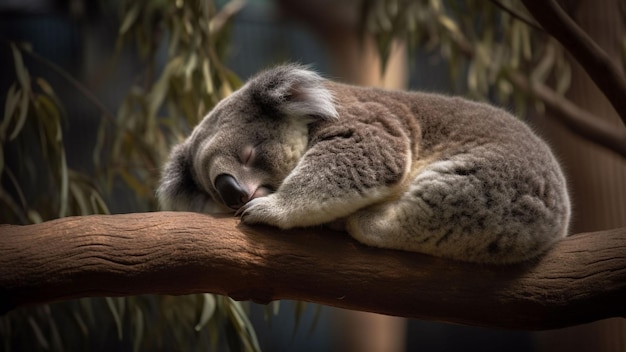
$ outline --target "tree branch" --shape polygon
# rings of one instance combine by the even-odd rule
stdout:
[[[580,64],[590,77],[609,100],[621,118],[626,126],[626,77],[620,69],[611,59],[572,19],[558,4],[555,0],[538,1],[534,0],[523,0],[524,5],[547,32],[561,43]]]
[[[543,83],[535,81],[531,81],[518,70],[509,70],[504,72],[508,80],[518,88],[523,90],[527,94],[532,94],[546,105],[554,114],[546,116],[556,119],[572,132],[585,139],[610,150],[626,158],[626,129],[617,127],[603,119],[597,117],[585,110],[581,108]],[[475,51],[471,44],[464,38],[460,36],[453,36],[452,38],[459,49],[467,58],[473,59],[475,55]]]
[[[543,257],[535,262],[516,266],[498,267],[475,265],[445,260],[412,253],[370,248],[357,243],[343,233],[318,230],[279,231],[273,228],[240,226],[235,218],[219,218],[193,213],[160,212],[119,215],[71,217],[28,226],[4,225],[0,227],[0,300],[4,311],[15,307],[82,297],[163,294],[177,295],[208,292],[264,303],[279,299],[295,299],[351,309],[375,312],[392,315],[484,326],[521,329],[550,329],[583,323],[626,314],[626,228],[576,235],[562,241]]]
[[[626,128],[616,128],[615,125],[605,120],[597,118],[585,110],[577,106],[549,87],[540,82],[532,82],[523,75],[518,72],[513,72],[508,75],[509,80],[519,89],[530,95],[533,95],[544,103],[547,108],[552,112],[551,116],[557,119],[566,127],[571,131],[584,138],[598,145],[613,151],[626,158]]]

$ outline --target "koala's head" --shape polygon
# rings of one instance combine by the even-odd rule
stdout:
[[[267,195],[276,190],[295,166],[307,148],[308,140],[308,125],[315,121],[337,119],[338,115],[334,105],[331,92],[324,87],[324,80],[315,73],[299,66],[289,65],[278,67],[261,73],[250,80],[240,89],[219,103],[201,122],[184,142],[174,147],[165,168],[157,194],[162,208],[172,210],[184,210],[210,213],[232,211],[238,209],[251,199]]]

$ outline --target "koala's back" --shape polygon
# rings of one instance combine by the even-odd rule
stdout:
[[[360,241],[376,246],[416,251],[464,260],[502,263],[519,261],[535,256],[567,233],[570,213],[566,182],[558,164],[547,145],[521,121],[502,110],[488,105],[459,98],[423,93],[405,93],[340,86],[332,86],[342,107],[367,102],[382,105],[388,113],[384,118],[401,119],[413,141],[411,166],[397,198],[361,210],[348,219],[348,231]]]

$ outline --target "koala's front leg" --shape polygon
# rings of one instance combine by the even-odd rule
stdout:
[[[287,177],[276,192],[266,197],[256,198],[245,205],[240,211],[243,222],[247,224],[262,223],[273,225],[284,229],[324,224],[351,214],[359,209],[387,198],[394,192],[394,187],[401,183],[407,172],[411,158],[410,141],[403,131],[397,129],[391,130],[363,123],[358,129],[346,129],[338,133],[319,136],[294,169]]]

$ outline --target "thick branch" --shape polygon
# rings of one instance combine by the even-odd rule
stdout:
[[[29,226],[3,225],[0,229],[0,298],[4,309],[80,297],[150,294],[182,294],[209,292],[262,302],[280,299],[302,300],[340,307],[408,317],[505,328],[542,329],[562,327],[626,314],[626,228],[577,235],[565,239],[538,261],[518,266],[492,267],[449,261],[412,253],[371,248],[358,244],[343,233],[317,230],[280,231],[267,227],[246,227],[233,218],[217,219],[204,214],[161,212],[107,216],[71,217]]]
[[[561,43],[581,65],[598,87],[607,97],[621,118],[623,123],[626,124],[626,76],[604,51],[578,26],[558,4],[556,0],[546,0],[542,1],[530,0],[523,0],[524,5],[547,32]]]

